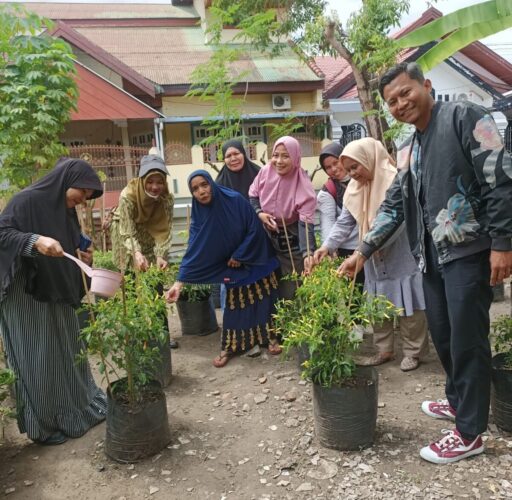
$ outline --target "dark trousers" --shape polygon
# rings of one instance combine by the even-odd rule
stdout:
[[[489,250],[455,260],[439,267],[437,256],[437,252],[429,235],[426,242],[427,271],[424,277],[423,284],[426,303],[426,312],[432,339],[446,374],[446,396],[451,406],[457,411],[456,420],[456,427],[464,435],[470,437],[486,431],[489,411],[491,370],[491,351],[488,336],[490,326],[489,311],[492,299],[492,292],[489,284],[490,276]]]

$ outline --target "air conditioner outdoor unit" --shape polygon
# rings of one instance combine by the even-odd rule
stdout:
[[[274,110],[284,110],[291,109],[291,99],[290,95],[282,94],[273,94],[272,97],[272,106]]]

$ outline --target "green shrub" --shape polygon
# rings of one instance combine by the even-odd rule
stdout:
[[[2,437],[4,437],[4,426],[7,418],[11,418],[15,416],[15,408],[8,405],[5,402],[9,396],[9,387],[14,384],[15,380],[15,375],[13,371],[9,369],[5,368],[0,368],[0,426],[2,433]]]
[[[105,377],[109,387],[112,391],[111,376],[118,378],[126,377],[126,397],[129,404],[134,407],[143,399],[147,385],[153,377],[154,367],[160,360],[160,354],[158,346],[165,342],[166,338],[162,317],[166,312],[165,300],[156,293],[157,285],[163,281],[164,273],[152,265],[146,272],[125,275],[121,289],[114,297],[100,301],[92,306],[93,315],[88,326],[82,330],[81,336],[87,346],[88,352],[99,356],[98,369]],[[87,354],[82,352],[80,358]]]
[[[494,348],[497,353],[503,353],[505,356],[505,367],[508,369],[512,369],[512,316],[504,315],[496,319],[491,325],[492,331],[492,337],[494,341]]]
[[[328,387],[342,384],[352,377],[355,370],[354,353],[361,342],[353,333],[355,326],[377,323],[395,316],[399,311],[391,302],[382,297],[372,297],[348,280],[337,276],[336,271],[341,259],[332,260],[324,259],[313,271],[311,275],[302,278],[302,285],[297,290],[294,300],[279,301],[274,318],[277,332],[282,336],[284,351],[289,352],[292,347],[306,347],[310,354],[310,359],[304,362],[302,376],[320,385]]]

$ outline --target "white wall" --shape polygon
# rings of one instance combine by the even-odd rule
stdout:
[[[448,95],[450,101],[455,100],[462,94],[466,95],[469,101],[476,103],[485,107],[491,107],[493,102],[493,97],[481,89],[470,80],[445,63],[441,63],[425,75],[431,82],[436,94],[435,99],[441,93],[444,102],[445,95]],[[343,100],[345,99],[331,99],[329,103],[332,114],[331,122],[332,130],[332,137],[336,142],[341,136],[341,126],[356,123],[360,123],[364,124],[361,107],[357,99]],[[497,113],[494,119],[498,118],[497,122],[499,128],[506,128],[506,122]]]

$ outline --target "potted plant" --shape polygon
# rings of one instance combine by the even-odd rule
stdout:
[[[161,279],[161,271],[152,266],[147,272],[125,275],[122,288],[114,297],[98,302],[92,306],[90,324],[82,330],[82,337],[88,347],[88,352],[99,357],[98,366],[100,373],[104,375],[108,386],[107,393],[108,403],[105,451],[108,456],[120,462],[136,462],[161,450],[170,440],[165,394],[155,372],[160,360],[160,345],[165,341],[166,335],[161,319],[165,311],[165,301],[155,294],[156,285]]]
[[[176,306],[181,325],[182,335],[207,335],[218,331],[218,325],[215,312],[215,309],[211,295],[212,289],[211,285],[203,285],[185,284],[182,289],[178,300]],[[179,267],[179,262],[173,265],[171,273],[176,277]],[[175,279],[169,279],[167,283],[173,283]]]
[[[6,403],[7,398],[11,395],[11,387],[14,383],[16,378],[14,372],[7,368],[0,367],[0,428],[3,439],[4,437],[4,428],[7,418],[11,418],[16,415],[15,408]]]
[[[491,402],[492,413],[497,426],[506,431],[512,432],[512,316],[502,315],[492,325],[495,355],[492,360],[492,368],[491,375],[492,379]]]
[[[303,362],[302,377],[311,380],[313,384],[313,397],[316,435],[323,446],[340,450],[360,449],[372,445],[377,415],[378,375],[374,367],[355,367],[354,354],[362,339],[353,333],[357,325],[375,323],[394,316],[398,311],[392,303],[382,297],[372,297],[363,292],[350,281],[335,274],[341,260],[331,261],[326,259],[316,266],[310,275],[303,278],[301,287],[297,289],[294,300],[281,301],[277,306],[275,317],[276,332],[282,336],[285,354],[293,348],[306,349],[310,357]]]

